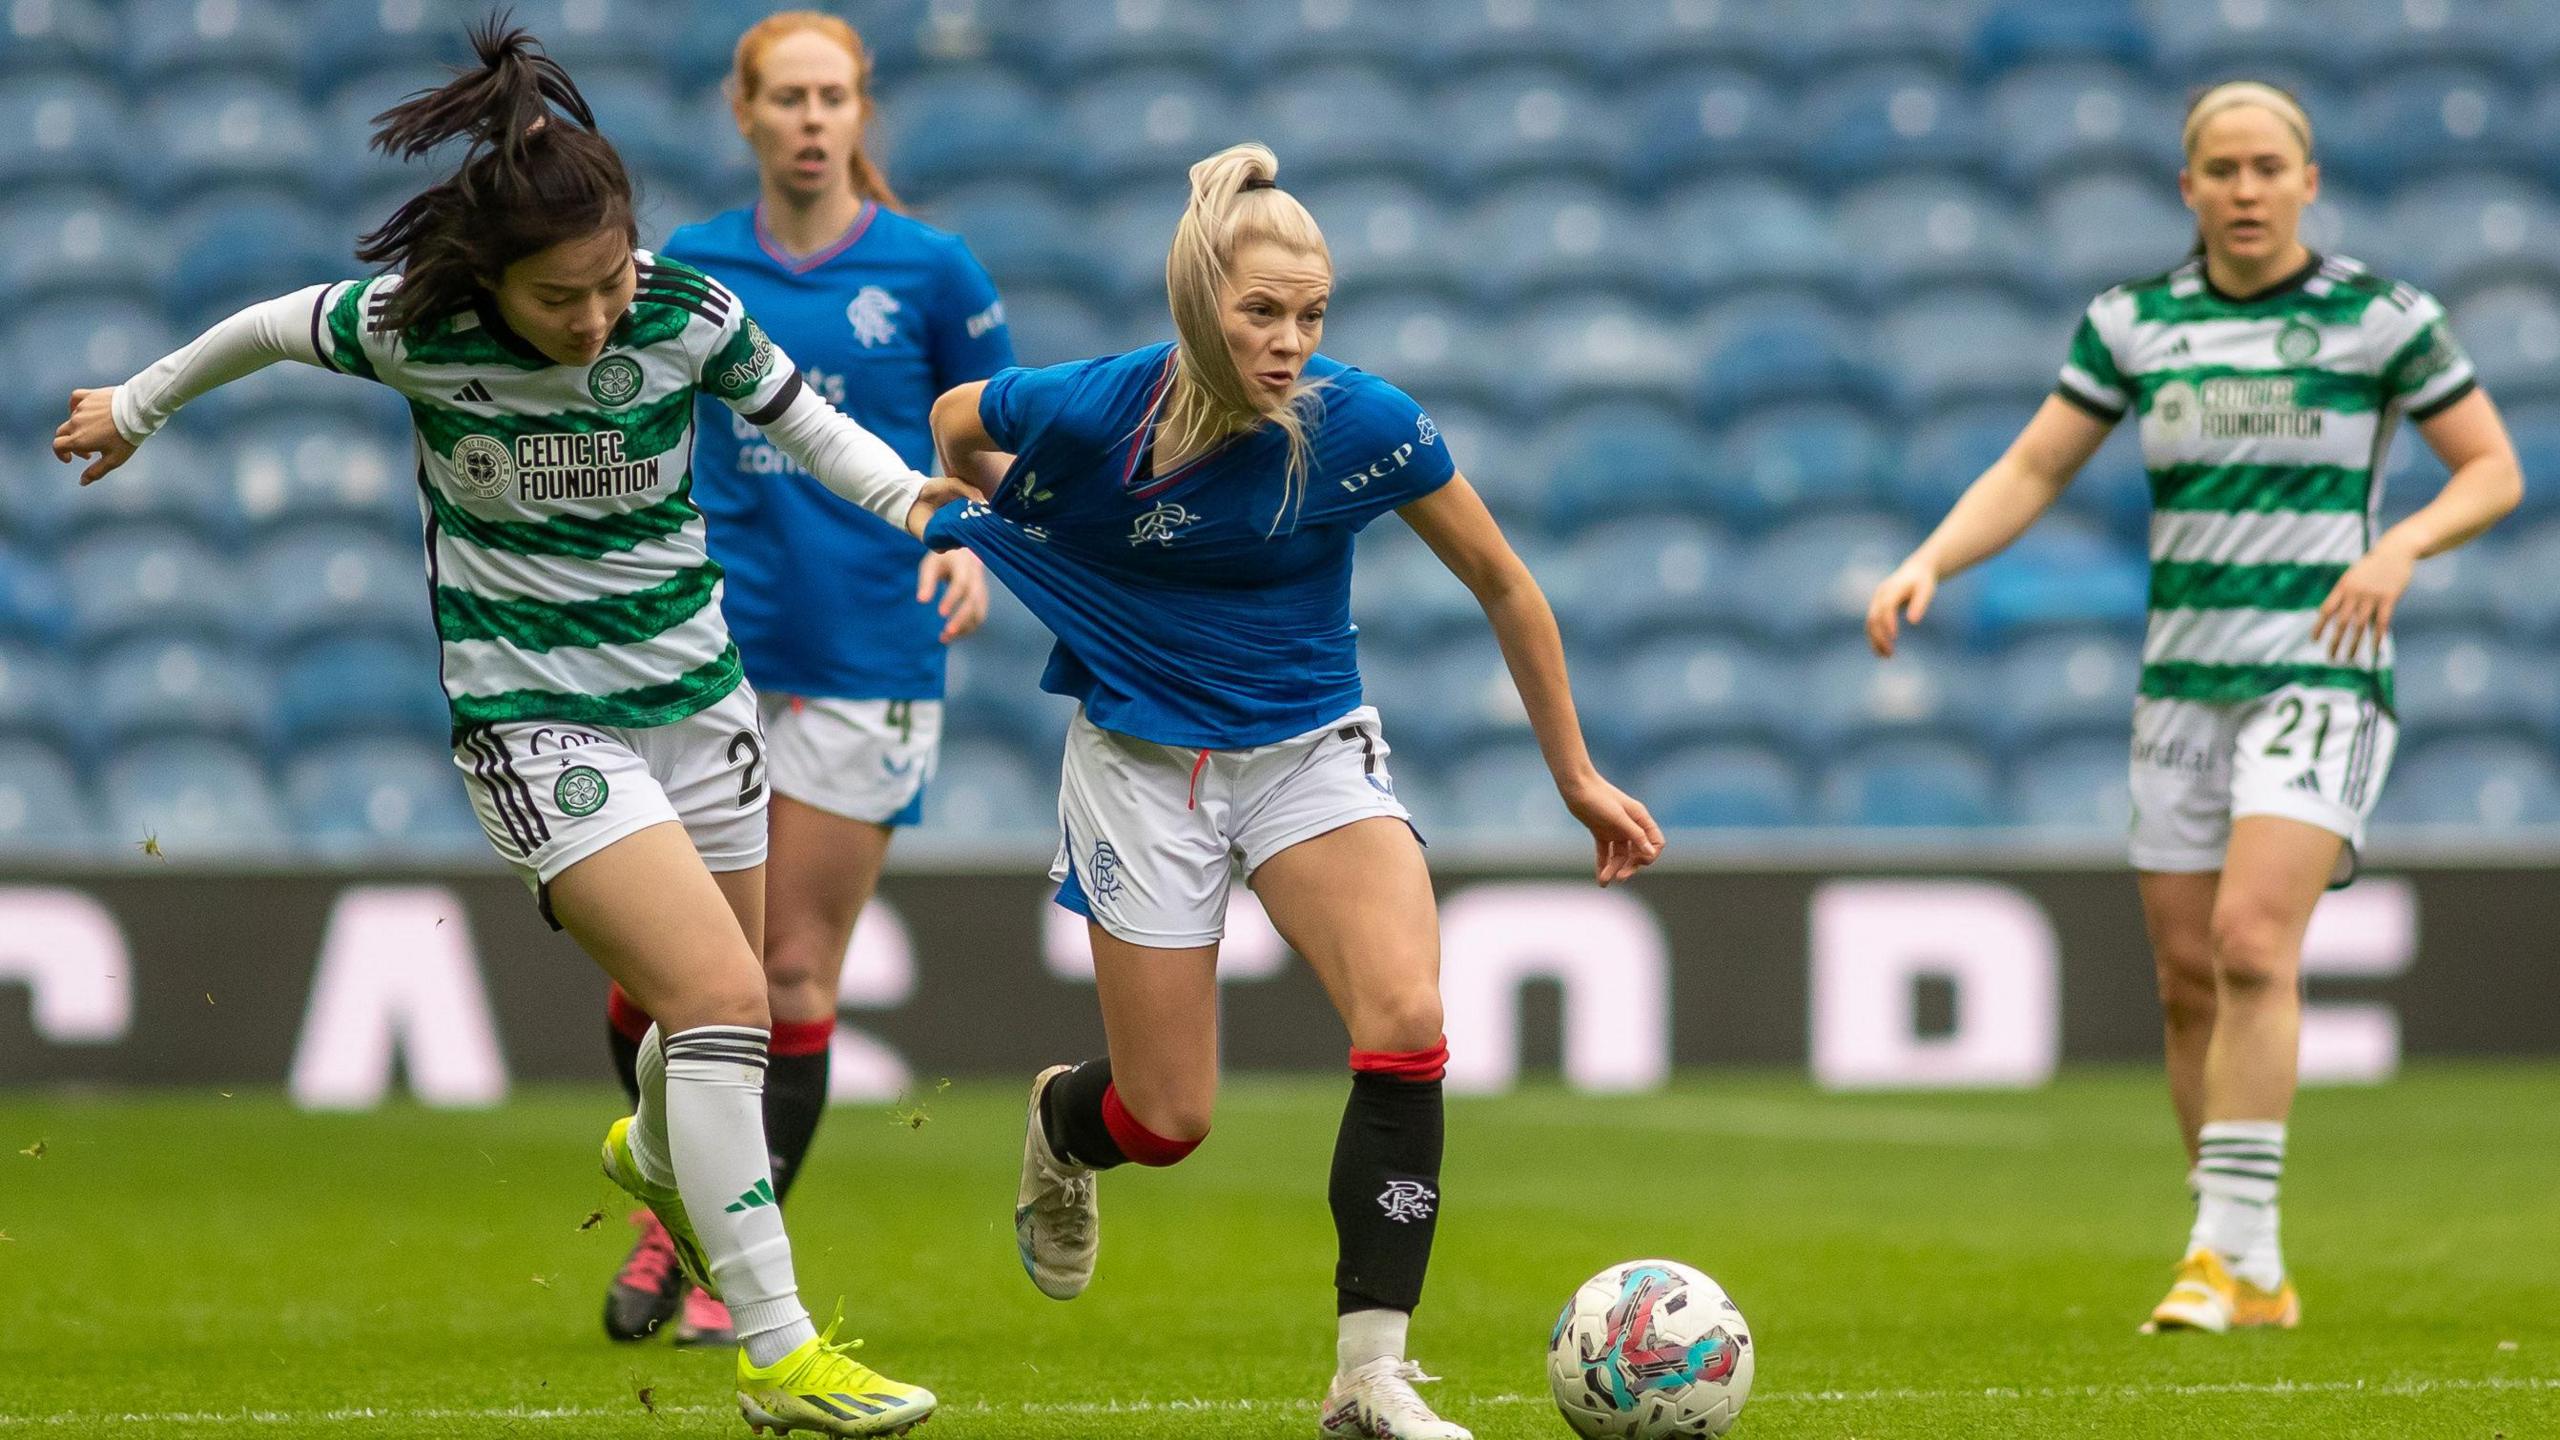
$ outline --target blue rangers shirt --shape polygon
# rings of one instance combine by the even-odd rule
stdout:
[[[970,547],[1057,637],[1041,687],[1080,700],[1095,726],[1159,744],[1231,750],[1279,742],[1336,720],[1362,703],[1349,593],[1355,534],[1374,518],[1437,491],[1457,472],[1434,424],[1412,399],[1380,378],[1317,355],[1304,376],[1322,385],[1303,493],[1292,493],[1285,435],[1269,425],[1238,435],[1167,474],[1150,474],[1155,422],[1171,376],[1173,346],[1164,343],[1124,355],[998,375],[983,390],[979,411],[990,437],[1017,457],[993,503],[946,506],[931,519],[927,544]]]
[[[914,599],[923,547],[885,522],[837,499],[754,429],[707,400],[698,417],[693,499],[708,519],[708,549],[728,573],[724,610],[751,683],[765,691],[841,699],[937,700],[944,692],[945,658],[936,608]],[[944,390],[989,376],[1014,363],[1009,332],[992,282],[959,238],[868,202],[840,241],[795,260],[765,231],[757,206],[735,210],[677,231],[661,252],[710,273],[736,293],[814,388],[923,471],[935,469],[929,407]]]

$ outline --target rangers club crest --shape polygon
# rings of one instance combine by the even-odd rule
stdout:
[[[1098,841],[1092,851],[1086,879],[1091,894],[1105,898],[1117,898],[1123,889],[1120,861],[1115,849],[1106,841]]]
[[[1392,1180],[1378,1198],[1387,1219],[1401,1224],[1430,1219],[1436,1207],[1437,1195],[1428,1185],[1416,1180]]]
[[[1151,542],[1169,547],[1178,533],[1197,522],[1199,518],[1182,505],[1174,502],[1163,502],[1135,518],[1129,541],[1134,548]]]
[[[890,317],[901,312],[901,304],[888,292],[877,285],[866,285],[859,290],[848,306],[847,315],[857,341],[868,349],[892,342],[896,336],[896,327]]]

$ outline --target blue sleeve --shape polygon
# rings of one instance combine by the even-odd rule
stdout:
[[[1310,477],[1308,513],[1312,517],[1359,529],[1379,516],[1436,492],[1457,474],[1456,464],[1433,421],[1410,396],[1386,382],[1367,377],[1333,395],[1324,418],[1318,449],[1319,474]]]
[[[1035,369],[1017,367],[1001,370],[988,380],[979,402],[980,418],[990,437],[1007,453],[1021,454],[1057,421],[1081,379],[1095,362],[1082,361]]]
[[[945,255],[944,285],[930,323],[929,340],[936,393],[989,377],[1016,364],[1003,305],[990,278],[963,242],[954,236]]]

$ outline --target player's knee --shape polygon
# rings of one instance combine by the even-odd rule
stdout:
[[[1400,987],[1365,1004],[1355,1033],[1355,1043],[1360,1050],[1386,1052],[1422,1052],[1439,1045],[1444,1031],[1444,1011],[1436,984],[1419,983]]]
[[[2292,984],[2298,962],[2290,929],[2278,917],[2247,907],[2234,907],[2216,914],[2213,926],[2212,953],[2216,989],[2223,994],[2253,995]]]
[[[764,977],[773,1007],[777,1013],[800,1013],[808,1008],[806,1003],[823,989],[823,972],[818,950],[798,935],[777,930],[769,937],[764,960]]]
[[[2160,948],[2155,953],[2155,981],[2166,1020],[2173,1027],[2211,1024],[2215,1009],[2216,977],[2210,945],[2200,943]]]

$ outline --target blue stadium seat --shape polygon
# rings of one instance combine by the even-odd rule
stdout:
[[[1740,299],[1709,312],[1703,325],[1701,375],[1694,402],[1701,415],[1721,423],[1749,417],[1768,405],[1790,401],[1845,401],[1875,405],[1891,393],[1872,353],[1867,324],[1851,321],[1808,294],[1779,290]]]
[[[1879,348],[1909,412],[1920,415],[1969,400],[2015,404],[2021,424],[2054,385],[2055,374],[2067,350],[2071,327],[2053,314],[2018,303],[1997,290],[1944,291],[1884,313],[1879,322]]]
[[[16,854],[78,855],[99,844],[97,812],[71,761],[47,744],[23,738],[0,738],[0,851]]]
[[[2139,628],[2147,615],[2149,569],[2146,553],[2111,536],[2094,523],[2069,517],[2047,517],[2012,546],[1942,592],[1935,617],[1995,642],[2032,630],[2100,626],[2129,633]]]
[[[1907,631],[1892,660],[1878,659],[1862,639],[1813,638],[1820,643],[1795,666],[1786,704],[1797,741],[1815,756],[1874,740],[1978,735],[1992,700],[1983,693],[1984,667],[1949,648]]]
[[[1730,635],[1699,635],[1648,640],[1617,665],[1596,667],[1592,697],[1583,707],[1585,725],[1622,757],[1649,757],[1680,744],[1742,742],[1788,745],[1794,741],[1801,714],[1793,698],[1795,679],[1790,663]]]
[[[931,224],[961,236],[1004,294],[1021,285],[1091,286],[1100,280],[1100,271],[1087,252],[1084,209],[1062,203],[1048,187],[1000,181],[941,195],[919,215]]]
[[[652,0],[524,0],[513,11],[514,20],[542,40],[548,53],[563,64],[582,86],[588,74],[618,65],[655,68],[664,65],[679,17]],[[747,21],[742,15],[737,22],[742,31]]]
[[[2494,625],[2498,611],[2498,581],[2506,563],[2506,535],[2494,531],[2459,548],[2421,561],[2394,612],[2394,627],[2437,628],[2483,627]]]
[[[101,781],[109,845],[130,846],[152,840],[164,858],[179,860],[224,859],[278,850],[289,838],[262,765],[239,746],[199,739],[154,740],[119,754],[106,767]]]
[[[59,645],[72,630],[71,597],[62,572],[40,551],[0,543],[0,634],[47,648]]]
[[[1035,366],[1055,364],[1114,352],[1117,332],[1109,320],[1090,304],[1090,288],[1008,283],[1002,289],[1008,324],[1020,363]]]
[[[1438,138],[1434,150],[1442,157],[1444,183],[1456,190],[1481,193],[1534,169],[1600,178],[1617,175],[1624,162],[1628,138],[1626,120],[1613,101],[1571,72],[1554,67],[1515,64],[1488,68],[1452,81],[1430,108],[1429,119]]]
[[[419,498],[412,460],[396,431],[356,423],[337,415],[266,414],[230,428],[226,447],[242,509],[256,523],[333,517],[372,522],[388,530],[416,533]],[[341,377],[338,387],[352,384]]]
[[[75,671],[56,647],[20,639],[0,639],[0,735],[37,738],[49,744],[66,747],[85,746],[92,740],[84,694]],[[0,565],[6,565],[5,552],[0,552]]]
[[[1974,39],[1972,62],[1981,71],[1999,75],[2032,65],[2096,62],[2138,67],[2148,64],[2150,40],[2133,6],[2123,0],[2092,0],[2088,3],[2058,5],[2007,0],[1984,17]]]
[[[1858,277],[1878,305],[1890,305],[1917,293],[1949,285],[2026,287],[2042,276],[2042,260],[2033,253],[2037,240],[2017,210],[1985,188],[1958,177],[1911,174],[1876,181],[1842,197],[1837,220],[1844,244],[1860,258]]]
[[[2560,398],[2560,288],[2531,284],[2499,284],[2473,292],[2452,304],[2450,316],[2455,333],[2472,359],[2483,384],[2502,401]]]
[[[1776,641],[1794,644],[1860,634],[1873,588],[1907,555],[1922,533],[1896,516],[1869,514],[1819,516],[1790,523],[1761,541],[1743,560],[1740,619]]]
[[[2560,825],[2560,770],[2543,742],[2492,734],[2488,736],[2451,736],[2415,747],[2410,754],[2397,759],[2377,806],[2376,821],[2384,825],[2449,825],[2505,830],[2519,825]]]
[[[1817,823],[1838,827],[1931,828],[1977,828],[1995,824],[2001,815],[1995,775],[1989,763],[1965,745],[1943,740],[1903,740],[1866,747],[1833,762],[1824,771],[1817,790]]]
[[[2501,395],[2501,410],[2525,477],[2525,492],[2518,516],[2506,522],[2504,528],[2516,527],[2519,521],[2534,521],[2560,508],[2560,402],[2527,400],[2509,405]]]
[[[2061,64],[2032,64],[1998,78],[1983,105],[1999,138],[1999,174],[2017,187],[2028,187],[2096,169],[2122,169],[2139,174],[2173,174],[2185,160],[2179,152],[2180,107],[2144,72],[2090,61],[2065,61]],[[2039,5],[2034,9],[2068,14],[2068,5]]]
[[[0,73],[64,75],[106,68],[114,63],[119,48],[118,18],[94,0],[45,0],[12,7],[6,44],[0,46]]]
[[[431,637],[400,639],[361,636],[323,639],[298,649],[279,669],[276,714],[283,752],[288,755],[323,739],[372,736],[405,736],[424,741],[446,739],[450,732],[450,715],[438,682],[437,647]]]
[[[2493,69],[2510,68],[2529,80],[2544,72],[2534,62],[2560,51],[2560,27],[2536,4],[2439,4],[2426,0],[2363,0],[2336,7],[2334,43],[2342,68],[2351,74],[2386,74],[2417,56]],[[2537,47],[2535,30],[2540,29],[2549,39]]]
[[[89,487],[74,488],[75,473],[69,466],[37,477],[42,491],[50,498],[48,528],[68,538],[96,529],[162,519],[215,546],[229,547],[245,532],[244,520],[228,469],[218,451],[173,428],[155,436],[109,478]]]
[[[1431,172],[1426,156],[1433,137],[1415,87],[1407,76],[1368,57],[1373,63],[1337,64],[1302,72],[1282,70],[1256,92],[1249,116],[1249,129],[1273,145],[1281,163],[1281,182],[1304,197],[1314,184],[1351,175],[1390,174],[1427,178]],[[1283,12],[1285,5],[1249,6],[1252,12]]]
[[[1671,514],[1611,520],[1578,536],[1570,545],[1577,565],[1604,583],[1565,606],[1568,623],[1584,636],[1659,632],[1657,627],[1728,624],[1738,580],[1735,549],[1725,537],[1699,519]]]
[[[124,42],[119,52],[129,77],[149,91],[199,72],[268,73],[281,81],[297,81],[293,61],[309,31],[304,17],[280,0],[223,0],[214,4],[195,0],[133,0],[118,31]]]
[[[1784,284],[1843,288],[1854,263],[1818,200],[1794,183],[1768,176],[1743,176],[1713,180],[1675,193],[1666,199],[1660,222],[1665,237],[1664,270],[1656,283],[1664,293],[1690,301],[1720,294],[1748,294],[1762,287]]]
[[[1555,295],[1536,305],[1510,327],[1508,339],[1490,358],[1503,365],[1495,381],[1526,409],[1536,414],[1583,399],[1617,396],[1644,396],[1671,403],[1687,398],[1697,362],[1694,341],[1652,307],[1630,302],[1621,295],[1584,292]]]
[[[922,834],[969,838],[1054,836],[1057,828],[1057,785],[1055,757],[1038,764],[1011,747],[982,740],[945,743],[926,797],[922,830]]]
[[[2118,173],[2068,179],[2046,190],[2038,207],[2048,238],[2049,271],[2060,293],[2080,304],[2108,286],[2170,270],[2184,259],[2195,237],[2195,219],[2180,203],[2173,176]],[[2058,335],[2050,358],[2059,365],[2063,335]]]
[[[1723,745],[1679,751],[1642,771],[1633,788],[1658,823],[1667,830],[1783,827],[1800,823],[1805,807],[1802,781],[1784,756],[1763,746]]]
[[[1050,103],[1014,75],[988,66],[936,71],[903,88],[894,107],[884,104],[875,126],[875,154],[883,156],[893,182],[927,194],[938,187],[1010,177],[1046,182],[1073,171],[1061,126]]]
[[[164,232],[126,204],[12,209],[0,218],[0,288],[23,304],[70,298],[150,300],[171,256]]]
[[[744,154],[746,148],[731,122],[714,129],[697,126],[682,103],[685,97],[666,82],[662,61],[652,60],[614,64],[590,63],[571,71],[596,117],[598,126],[637,177],[673,176],[688,181],[696,179],[696,166],[719,156]],[[628,0],[608,0],[602,9],[625,4]],[[718,118],[730,120],[724,100]]]
[[[355,81],[374,91],[384,80],[396,81],[412,92],[432,84],[440,66],[461,66],[472,58],[461,24],[419,0],[321,0],[304,25],[305,34],[299,46],[302,83],[310,93],[326,93]]]
[[[236,630],[244,600],[233,565],[191,534],[160,522],[101,530],[71,549],[61,564],[70,604],[70,639],[85,647],[96,647],[144,631],[221,640]]]
[[[712,202],[680,218],[684,224],[752,202],[757,194],[757,170],[753,153],[737,131],[734,110],[725,92],[715,83],[679,100],[670,126],[678,146],[668,157],[669,170],[654,178],[659,187],[674,181]],[[886,172],[893,191],[904,185],[907,177],[888,167],[889,151],[885,143],[886,101],[876,101],[874,110],[865,116],[863,143]],[[653,186],[645,176],[642,185],[644,204]],[[902,201],[918,198],[900,190]]]
[[[1328,313],[1324,349],[1330,356],[1383,376],[1430,405],[1452,400],[1472,404],[1495,403],[1497,380],[1508,375],[1516,358],[1496,318],[1484,314],[1481,307],[1427,294],[1392,291],[1336,295]]]
[[[1638,71],[1642,86],[1632,101],[1629,179],[1651,192],[1713,171],[1741,165],[1764,166],[1786,163],[1800,140],[1786,97],[1772,81],[1760,75],[1734,69],[1729,62],[1658,76]]]
[[[1043,42],[1042,57],[1050,74],[1062,83],[1075,83],[1118,66],[1159,65],[1190,70],[1214,84],[1228,55],[1220,6],[1209,0],[1140,0],[1136,3],[1098,5],[1076,0],[1049,0],[1034,9]]]
[[[2560,574],[2560,521],[2545,520],[2509,539],[2497,582],[2500,621],[2505,631],[2517,640],[2540,639],[2560,634],[2560,587],[2552,584],[2552,577]],[[2528,467],[2527,492],[2530,496],[2536,479]]]
[[[1363,4],[1355,0],[1280,0],[1276,3],[1231,7],[1221,16],[1220,29],[1228,38],[1227,62],[1235,77],[1246,80],[1302,73],[1315,68],[1340,64],[1392,66],[1399,84],[1409,88],[1428,79],[1429,54],[1414,42],[1413,19],[1402,9]]]
[[[2434,256],[2409,254],[2398,237],[2403,233],[2376,192],[2363,191],[2343,182],[2331,182],[2324,178],[2318,201],[2303,212],[2300,234],[2305,244],[2323,255],[2378,256],[2388,257],[2388,273],[2394,278],[2432,284],[2422,274],[2433,275]]]
[[[195,211],[176,235],[177,257],[167,280],[171,317],[187,332],[198,332],[242,308],[354,270],[336,233],[335,217],[305,205],[276,205],[258,199],[209,206]]]
[[[274,530],[249,563],[249,579],[261,601],[256,619],[269,644],[290,646],[322,634],[370,633],[415,640],[429,633],[430,607],[419,551],[371,529],[342,522],[321,521]]]
[[[159,91],[142,114],[138,147],[127,152],[133,181],[156,203],[166,204],[224,185],[312,186],[317,194],[327,186],[316,128],[294,91],[282,84],[232,77],[199,80]]]
[[[1450,794],[1446,798],[1443,825],[1512,840],[1563,841],[1588,835],[1566,810],[1535,744],[1516,740],[1470,753],[1451,772]]]
[[[1210,74],[1162,65],[1117,70],[1079,85],[1049,123],[1065,130],[1082,176],[1095,185],[1144,184],[1170,197],[1173,217],[1178,217],[1189,165],[1248,136],[1245,120],[1229,91]],[[1071,7],[1109,13],[1105,7]]]
[[[1455,235],[1428,244],[1442,265],[1476,287],[1478,294],[1493,304],[1506,305],[1574,286],[1608,287],[1657,270],[1656,233],[1648,217],[1613,193],[1587,181],[1525,180],[1478,204]]]
[[[272,684],[264,666],[242,647],[147,635],[127,641],[102,653],[89,668],[90,724],[97,728],[100,742],[120,748],[148,739],[175,736],[206,736],[260,749],[272,736]]]
[[[1890,456],[1886,434],[1855,405],[1810,400],[1757,407],[1731,427],[1717,453],[1727,490],[1720,499],[1736,512],[1765,522],[1796,514],[1858,506],[1873,500]]]
[[[2538,149],[2526,130],[2525,102],[2494,72],[2435,64],[2407,67],[2404,62],[2376,74],[2336,122],[2317,117],[2322,168],[2351,183],[2383,188],[2454,168],[2532,162]]]
[[[2005,748],[2028,749],[2076,739],[2104,739],[2114,745],[2119,772],[2140,674],[2141,634],[2099,629],[2050,632],[2025,638],[2004,649],[1993,662],[1989,682],[1997,701],[1986,710],[1991,733]]]
[[[1708,436],[1669,406],[1620,399],[1599,401],[1570,412],[1545,427],[1535,462],[1547,479],[1547,526],[1562,533],[1641,508],[1709,510],[1729,506],[1734,498],[1714,485]],[[1463,452],[1452,451],[1465,466]]]
[[[2004,454],[2026,424],[2029,414],[2011,403],[1997,402],[1935,410],[1911,429],[1886,472],[1884,484],[1912,519],[1932,527],[1983,472]]]
[[[950,653],[946,711],[947,737],[985,739],[1029,748],[1032,753],[1053,753],[1075,708],[1072,701],[1037,689],[1051,649],[1050,638],[1009,595],[990,610],[991,626]]]
[[[67,299],[23,310],[5,339],[0,339],[0,358],[13,382],[0,397],[0,417],[47,440],[64,416],[71,389],[118,384],[177,345],[177,337],[156,308],[127,299],[96,301]]]
[[[2470,290],[2508,282],[2560,284],[2560,206],[2547,189],[2525,174],[2479,173],[2424,181],[2395,191],[2387,222],[2398,240],[2388,272],[2435,290]],[[2404,250],[2414,264],[2399,263]]]
[[[2450,731],[2502,729],[2546,740],[2560,732],[2560,672],[2538,647],[2510,643],[2463,630],[2415,630],[2396,636],[2394,673],[2397,713],[2413,739]]]
[[[1633,80],[1675,67],[1734,66],[1750,71],[1775,69],[1783,18],[1763,6],[1705,3],[1700,0],[1623,0],[1611,10],[1609,25],[1597,27],[1587,43],[1605,48],[1619,74]]]
[[[1103,201],[1088,204],[1084,213],[1084,252],[1102,292],[1121,305],[1152,304],[1160,313],[1165,305],[1165,264],[1167,251],[1183,210],[1184,192],[1179,184],[1168,186],[1160,180],[1135,184]]]
[[[128,109],[111,89],[84,74],[57,72],[12,76],[0,82],[0,185],[11,191],[42,182],[85,182],[122,167],[118,144],[140,145],[140,138],[129,136]]]
[[[2127,738],[2118,737],[2069,740],[2022,757],[2011,770],[2004,812],[2010,823],[2050,830],[2125,834],[2132,821]]]
[[[1545,530],[1550,489],[1548,477],[1531,437],[1535,433],[1520,416],[1498,413],[1465,403],[1433,404],[1428,410],[1453,461],[1505,527],[1530,533]]]
[[[1318,180],[1294,190],[1324,231],[1339,286],[1370,294],[1385,286],[1400,290],[1431,289],[1453,297],[1462,294],[1471,278],[1452,262],[1451,246],[1459,239],[1457,220],[1425,191],[1403,181],[1373,175],[1348,179]],[[1283,179],[1291,170],[1284,155]]]
[[[2143,16],[2150,33],[2156,73],[2198,87],[2230,79],[2277,75],[2277,82],[2302,94],[2296,80],[2325,73],[2340,56],[2339,25],[2322,8],[2269,3],[2198,4],[2188,0],[2143,0]],[[2330,108],[2316,103],[2309,108],[2316,122]]]
[[[1989,158],[1991,146],[1968,93],[1931,68],[1885,64],[1824,78],[1806,95],[1800,113],[1806,137],[1802,153],[1813,173],[1841,184],[1914,169],[1956,170],[1979,169]]]
[[[455,764],[450,748],[430,741],[357,739],[319,746],[290,760],[283,772],[283,792],[297,841],[325,856],[479,859],[487,854],[488,840],[472,809],[465,776]]]
[[[1585,0],[1429,0],[1404,43],[1421,40],[1431,66],[1441,74],[1458,76],[1483,68],[1511,63],[1575,65],[1591,80],[1604,82],[1614,77],[1612,59],[1604,44],[1596,42],[1590,9]]]
[[[1774,62],[1809,80],[1823,79],[1844,67],[1897,64],[1907,69],[1953,73],[1968,61],[1973,51],[1973,37],[1987,8],[1980,0],[1950,0],[1918,6],[1898,0],[1766,0],[1758,6]]]

